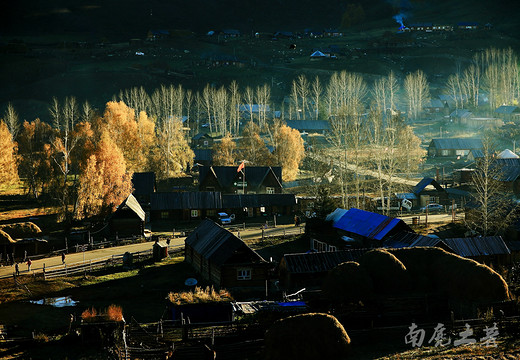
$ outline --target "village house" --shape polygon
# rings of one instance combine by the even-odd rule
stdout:
[[[243,241],[227,230],[210,220],[205,220],[185,239],[185,261],[192,265],[201,276],[219,288],[233,289],[237,288],[264,289],[268,280],[268,273],[272,265],[266,261],[256,252],[246,245]]]
[[[511,121],[520,120],[520,107],[516,106],[509,106],[503,105],[499,107],[493,112],[497,115],[502,118],[506,121]]]
[[[449,114],[449,107],[447,103],[448,102],[444,102],[439,99],[431,99],[428,104],[424,107],[424,111],[430,114],[434,114],[447,115]]]
[[[116,235],[120,238],[125,237],[140,236],[144,236],[144,232],[146,216],[144,211],[135,197],[131,193],[118,207],[114,213],[109,218],[109,226],[111,235]]]
[[[207,133],[199,133],[192,137],[191,141],[191,145],[192,149],[203,148],[209,148],[213,147],[215,139],[216,138],[212,135]]]
[[[475,138],[442,138],[438,139],[432,139],[429,145],[428,150],[428,157],[464,157],[468,155],[470,150],[483,148],[482,140]]]
[[[449,116],[450,120],[451,121],[457,124],[463,124],[466,120],[467,119],[472,117],[473,115],[469,110],[463,109],[457,109],[452,112],[451,112]]]
[[[250,166],[246,165],[241,171],[237,171],[239,166],[199,166],[199,191],[217,191],[226,194],[279,194],[283,192],[282,181],[282,167]]]
[[[174,192],[154,193],[151,195],[150,210],[152,220],[164,220],[168,219],[183,220],[199,220],[208,217],[216,217],[218,212],[223,208],[222,197],[220,192],[207,192]]]

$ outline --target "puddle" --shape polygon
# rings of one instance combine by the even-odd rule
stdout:
[[[28,301],[31,303],[41,305],[47,305],[57,307],[76,306],[78,303],[78,301],[75,301],[68,296],[64,297],[45,298],[38,300],[34,300]]]

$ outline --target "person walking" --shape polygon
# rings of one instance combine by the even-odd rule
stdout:
[[[15,263],[15,272],[16,276],[19,276],[20,275],[19,268],[19,264],[17,263]]]
[[[32,261],[30,260],[32,259],[29,259],[27,260],[28,272],[30,272],[31,268]]]
[[[65,253],[62,253],[61,257],[62,259],[62,264],[65,264]]]

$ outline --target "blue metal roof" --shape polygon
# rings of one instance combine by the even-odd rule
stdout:
[[[381,240],[393,229],[399,224],[402,220],[354,208],[351,208],[333,225],[335,228],[363,236],[369,238],[377,240]]]

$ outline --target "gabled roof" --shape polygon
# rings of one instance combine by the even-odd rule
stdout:
[[[332,221],[333,225],[336,224],[336,223],[348,210],[340,208],[336,208],[334,211],[326,216],[326,221]]]
[[[261,185],[270,172],[272,172],[278,182],[280,187],[282,187],[282,167],[254,166],[246,166],[244,167],[245,178],[249,188],[254,189]],[[201,184],[208,175],[210,173],[214,175],[221,187],[226,188],[231,186],[236,178],[238,165],[236,166],[201,166],[199,170],[199,184]]]
[[[213,264],[219,266],[223,264],[233,256],[239,252],[246,255],[251,260],[257,262],[266,262],[261,256],[249,247],[240,239],[227,230],[210,220],[206,219],[185,239],[185,244],[190,246],[199,254],[204,258],[208,260]]]
[[[316,51],[309,56],[311,57],[327,57],[324,53],[318,50],[319,51]]]
[[[290,128],[295,129],[300,131],[305,130],[310,130],[323,131],[330,130],[330,123],[326,120],[286,120],[286,123]]]
[[[413,193],[417,195],[418,194],[423,191],[426,187],[430,185],[434,186],[436,190],[441,191],[445,191],[442,187],[437,181],[432,178],[425,177],[412,189]]]
[[[150,194],[154,192],[156,187],[156,180],[154,172],[134,172],[132,176],[132,182],[134,190],[132,194],[139,195],[146,195]]]
[[[446,105],[439,99],[431,99],[429,103],[426,106],[426,108],[442,108]]]
[[[407,230],[412,231],[402,220],[375,213],[370,212],[354,208],[350,208],[332,227],[365,237],[370,239],[381,240],[391,231],[400,226]]]
[[[487,237],[479,237],[457,238],[444,239],[443,241],[457,254],[464,257],[474,257],[492,255],[498,255],[509,254],[511,253],[501,236],[489,236]]]
[[[212,139],[214,138],[210,135],[206,133],[199,133],[192,137],[192,140],[199,140],[205,138]]]
[[[243,195],[231,194],[223,194],[222,197],[223,204],[222,208],[232,208],[255,207],[266,206],[264,207],[277,206],[292,206],[296,205],[296,200],[294,194],[247,194]]]
[[[164,210],[196,209],[222,209],[222,197],[220,192],[170,192],[168,193],[152,193],[150,199],[151,211]]]
[[[387,248],[392,248],[399,249],[397,248],[418,247],[439,247],[444,249],[448,251],[452,251],[441,239],[417,234],[403,231],[396,234],[392,236],[387,240],[383,242],[382,247]]]
[[[286,265],[287,271],[294,274],[314,273],[327,272],[343,262],[352,261],[357,261],[366,252],[370,249],[354,249],[352,250],[348,250],[329,252],[311,252],[307,253],[285,254],[282,260]]]
[[[507,158],[503,159],[497,159],[493,162],[492,167],[497,170],[498,174],[495,178],[500,181],[509,182],[516,181],[520,176],[520,158]]]
[[[437,149],[454,150],[464,150],[479,149],[483,148],[482,140],[477,138],[441,138],[437,139],[432,139],[432,140],[429,146],[433,146]]]
[[[518,155],[514,153],[509,149],[505,149],[497,155],[497,158],[500,159],[518,159],[519,157]]]
[[[115,216],[118,212],[126,210],[129,210],[133,212],[144,222],[145,220],[145,213],[144,211],[135,197],[131,194],[118,206],[118,207],[114,213],[113,216]]]
[[[502,105],[495,110],[495,113],[504,114],[509,114],[520,113],[520,108],[517,106],[510,106]]]

